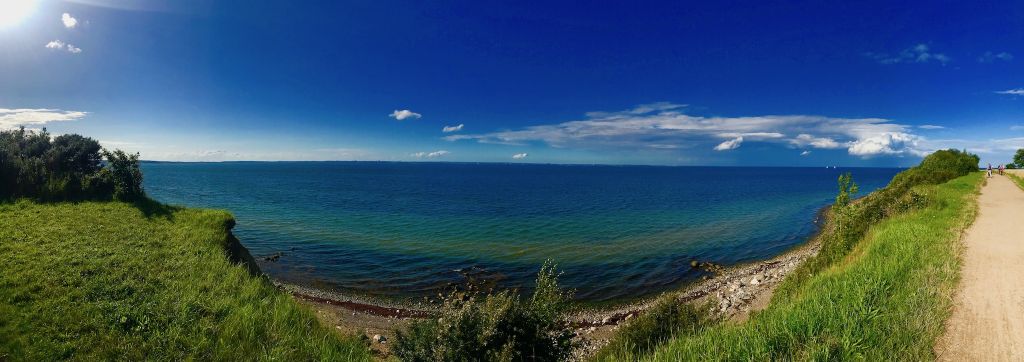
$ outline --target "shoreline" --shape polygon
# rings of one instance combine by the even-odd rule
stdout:
[[[638,299],[609,304],[593,305],[582,303],[579,311],[573,314],[576,326],[587,327],[603,325],[612,325],[629,315],[645,310],[657,299],[667,294],[680,294],[679,302],[691,302],[703,298],[720,289],[723,283],[736,281],[737,278],[762,274],[769,275],[758,284],[764,284],[774,278],[772,272],[784,268],[795,260],[803,261],[806,257],[816,255],[819,245],[816,234],[805,242],[769,259],[744,263],[726,267],[710,276],[695,280],[679,287],[658,294],[642,297]],[[314,303],[342,307],[349,310],[385,318],[428,318],[438,310],[433,305],[418,302],[414,303],[387,299],[357,296],[269,279],[277,288],[297,298]],[[606,317],[611,319],[602,322]]]
[[[712,311],[730,322],[743,322],[751,313],[767,307],[776,288],[787,276],[808,259],[818,254],[821,244],[820,236],[827,223],[830,206],[820,208],[813,222],[818,229],[803,242],[771,258],[724,267],[708,276],[691,282],[669,291],[618,304],[593,306],[583,305],[566,319],[576,331],[576,338],[581,342],[574,359],[581,360],[595,352],[609,342],[620,324],[651,308],[658,299],[673,294],[679,303],[702,303],[714,298],[718,301]],[[370,345],[379,355],[386,356],[389,352],[387,341],[393,339],[393,330],[415,319],[429,318],[437,312],[436,306],[425,303],[412,303],[353,296],[342,293],[297,285],[269,279],[277,288],[292,295],[296,300],[314,309],[319,319],[343,332],[366,335],[376,342]]]
[[[716,297],[718,303],[712,311],[730,322],[743,322],[752,313],[768,306],[775,289],[788,275],[808,259],[816,255],[820,249],[820,231],[805,242],[770,259],[728,267],[708,278],[690,283],[677,289],[624,304],[608,307],[582,307],[566,319],[576,331],[576,338],[581,344],[574,354],[574,360],[584,360],[609,342],[621,324],[651,308],[657,300],[665,295],[673,295],[681,303],[700,303]],[[389,356],[390,350],[388,342],[394,339],[394,330],[407,324],[413,320],[431,317],[437,311],[424,305],[416,306],[402,305],[395,303],[374,303],[352,298],[339,293],[272,281],[277,288],[290,294],[297,301],[313,309],[318,319],[344,333],[365,335],[372,340],[371,347],[379,356]]]
[[[818,228],[806,240],[768,259],[746,262],[724,267],[708,276],[691,281],[660,293],[633,299],[591,305],[583,302],[576,315],[582,318],[580,324],[588,327],[596,324],[581,317],[605,314],[621,318],[630,311],[634,312],[638,309],[643,309],[657,299],[667,294],[687,294],[680,301],[689,302],[707,296],[695,290],[718,290],[708,287],[722,280],[730,280],[739,275],[752,274],[758,272],[767,272],[780,268],[779,264],[790,259],[793,255],[816,254],[819,243],[818,239],[831,206],[823,206],[815,215],[815,219],[811,222]],[[311,302],[345,307],[350,310],[388,318],[425,318],[437,311],[436,306],[428,303],[397,299],[362,296],[286,282],[271,278],[267,278],[278,288],[297,298]]]

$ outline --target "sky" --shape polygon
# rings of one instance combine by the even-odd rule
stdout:
[[[78,133],[98,139],[105,147],[140,152],[143,159],[177,161],[271,160],[361,160],[749,166],[910,166],[930,151],[947,148],[967,149],[994,164],[1010,162],[1015,149],[1024,148],[1024,1],[842,1],[765,1],[539,2],[312,1],[84,0],[0,0],[0,129],[45,127],[53,134]]]

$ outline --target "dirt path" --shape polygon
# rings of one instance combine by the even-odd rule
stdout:
[[[945,332],[936,345],[936,353],[939,360],[948,361],[1024,361],[1024,193],[1007,177],[995,175],[984,186],[978,199],[979,211],[977,218],[964,237],[964,247],[960,282],[957,289],[953,314],[947,322]]]

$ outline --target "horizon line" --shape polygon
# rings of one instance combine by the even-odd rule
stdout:
[[[834,165],[812,166],[760,165],[670,165],[648,164],[615,164],[593,163],[557,163],[523,162],[475,161],[410,161],[388,160],[230,160],[208,161],[178,161],[156,160],[139,160],[143,163],[397,163],[420,164],[483,164],[506,165],[537,165],[560,166],[599,166],[622,167],[689,167],[748,168],[885,168],[906,169],[914,166],[848,166]]]

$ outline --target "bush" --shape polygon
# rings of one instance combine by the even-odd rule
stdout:
[[[1012,164],[1016,166],[1024,167],[1024,149],[1018,149],[1013,157],[1013,162]]]
[[[38,132],[21,129],[0,132],[0,200],[24,197],[47,201],[94,199],[103,200],[136,200],[144,195],[141,183],[142,177],[137,154],[131,155],[119,150],[112,152],[105,151],[96,140],[74,134],[53,137],[44,129]],[[102,161],[105,156],[108,162]]]
[[[142,183],[143,178],[139,162],[139,154],[128,154],[120,150],[116,150],[112,152],[103,150],[104,155],[107,159],[109,172],[105,173],[110,179],[113,189],[113,198],[122,201],[135,201],[141,199],[144,195]]]
[[[562,291],[558,286],[555,266],[548,260],[537,275],[536,287],[530,299],[522,300],[515,291],[504,291],[496,294],[480,295],[474,292],[456,292],[446,298],[438,318],[413,322],[406,331],[396,331],[395,355],[402,361],[509,361],[513,360],[554,361],[568,358],[573,348],[571,328],[561,320],[571,307],[571,293]]]

